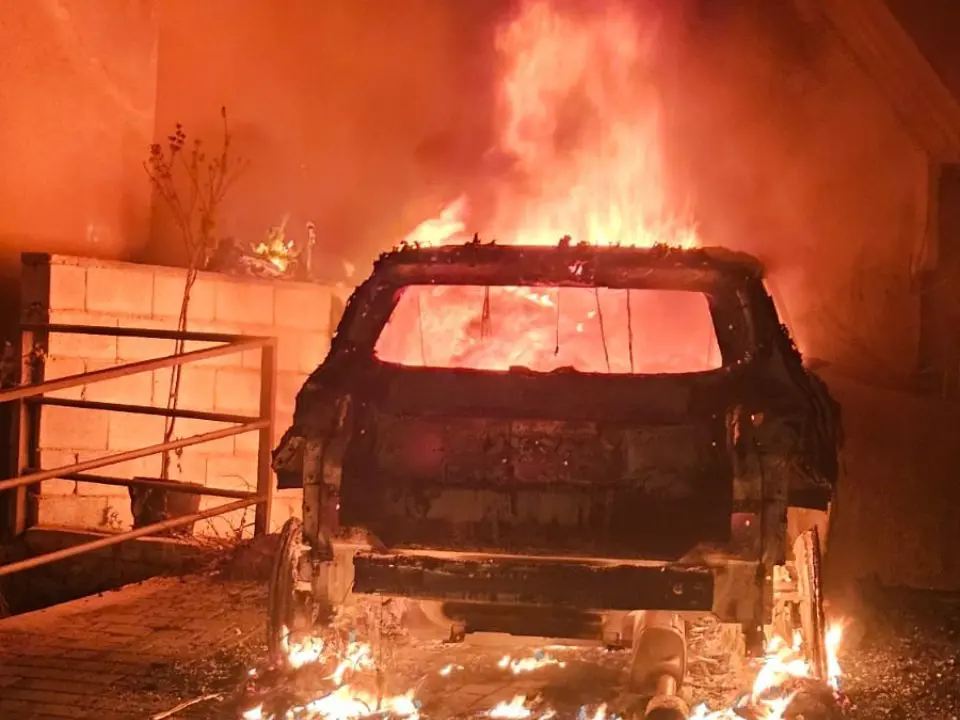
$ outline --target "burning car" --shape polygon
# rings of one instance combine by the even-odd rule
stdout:
[[[827,677],[820,579],[821,543],[838,473],[839,409],[822,382],[805,367],[766,290],[762,265],[750,256],[718,248],[580,246],[565,239],[553,248],[479,243],[433,247],[403,247],[382,256],[348,302],[328,355],[298,394],[294,421],[273,455],[279,488],[303,488],[303,519],[286,523],[270,589],[270,650],[280,654],[287,632],[311,633],[339,607],[364,594],[403,599],[453,641],[481,630],[551,637],[587,637],[632,650],[631,681],[653,697],[649,716],[686,717],[676,693],[686,669],[685,616],[706,613],[741,627],[748,649],[762,653],[765,632],[801,640],[816,676]]]

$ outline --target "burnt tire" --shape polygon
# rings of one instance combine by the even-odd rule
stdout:
[[[308,614],[297,592],[298,572],[298,564],[302,548],[302,522],[296,518],[291,518],[285,524],[281,532],[279,547],[275,557],[270,578],[268,601],[267,636],[268,652],[271,663],[278,664],[285,658],[287,642],[290,635],[307,629]]]
[[[815,678],[826,679],[828,675],[828,668],[826,644],[826,628],[822,584],[822,554],[819,529],[815,526],[797,538],[794,547],[795,562],[797,571],[799,600],[797,604],[798,622],[806,654],[811,666],[812,673]]]

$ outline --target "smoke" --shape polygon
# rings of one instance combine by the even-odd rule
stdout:
[[[788,3],[763,3],[756,0],[687,17],[676,93],[672,95],[670,162],[679,173],[678,183],[690,194],[703,241],[747,251],[763,260],[804,354],[851,366],[894,372],[911,372],[915,359],[918,310],[911,272],[926,227],[926,158],[860,61],[850,56],[842,41],[821,16],[802,16]]]
[[[215,141],[218,108],[225,104],[234,125],[236,150],[250,160],[249,170],[228,198],[222,231],[245,243],[257,241],[286,214],[293,240],[308,221],[316,223],[321,254],[365,266],[372,256],[395,243],[410,227],[471,182],[490,143],[492,26],[505,3],[448,3],[417,0],[396,4],[374,2],[319,3],[300,0],[284,3],[282,11],[269,1],[249,2],[170,0],[161,27],[157,136],[163,138],[177,121],[189,132]]]

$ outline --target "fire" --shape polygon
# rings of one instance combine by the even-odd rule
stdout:
[[[323,672],[321,684],[330,686],[308,701],[286,707],[279,711],[267,711],[261,703],[241,714],[242,720],[360,720],[371,717],[421,719],[420,705],[414,688],[398,695],[387,695],[371,690],[370,678],[377,678],[382,668],[377,667],[371,646],[366,643],[351,641],[338,652],[319,638],[306,638],[296,642],[285,640],[286,664],[293,670],[333,667],[329,673]],[[704,704],[694,709],[688,720],[737,720],[748,716],[757,720],[783,720],[798,692],[790,686],[793,681],[811,678],[811,667],[805,656],[802,639],[798,634],[789,642],[776,636],[772,639],[750,690],[733,707],[712,711]],[[511,699],[499,701],[485,713],[487,717],[505,720],[549,720],[560,716],[540,699],[518,694]],[[564,668],[567,663],[538,650],[532,657],[516,658],[506,655],[497,662],[498,668],[516,675],[549,666]],[[838,693],[841,670],[837,656],[842,638],[843,623],[830,624],[826,634],[829,673],[824,682]],[[609,714],[607,705],[602,703],[592,709],[582,706],[577,716],[590,720],[617,720],[619,716]],[[462,665],[448,664],[439,671],[440,676],[447,677],[455,670],[464,670]]]
[[[296,258],[293,240],[286,240],[285,231],[286,220],[280,225],[270,229],[266,241],[250,246],[254,256],[269,263],[282,273],[286,272],[292,260]]]
[[[492,718],[511,720],[521,720],[533,717],[533,711],[526,707],[526,697],[522,695],[516,695],[509,702],[501,701],[488,712],[488,716]]]
[[[528,0],[498,31],[495,41],[503,70],[499,85],[497,152],[511,159],[514,172],[495,189],[494,210],[483,222],[484,235],[522,245],[555,245],[566,236],[574,243],[650,247],[661,244],[692,248],[699,244],[693,226],[677,221],[668,208],[662,157],[660,100],[652,76],[657,36],[657,20],[641,18],[624,4],[604,3],[593,9],[556,4],[547,0]],[[611,290],[563,292],[563,312],[542,312],[558,301],[548,289],[500,288],[521,300],[498,312],[501,330],[495,339],[484,334],[479,308],[468,288],[409,288],[407,295],[417,294],[418,311],[390,321],[405,344],[387,359],[394,362],[450,367],[476,367],[464,359],[463,350],[435,343],[433,339],[460,338],[469,345],[485,345],[483,369],[505,370],[517,364],[546,371],[560,364],[549,356],[559,347],[581,362],[567,364],[585,372],[633,372],[624,361],[626,350],[617,354],[618,368],[598,353],[598,311],[602,304],[607,323],[622,335],[628,324],[626,302]],[[459,197],[436,216],[423,222],[405,237],[404,245],[435,246],[464,240],[470,207],[467,197]],[[697,334],[701,349],[708,345],[684,315],[671,307],[666,314],[670,326],[655,333],[669,346],[671,339]],[[646,306],[644,297],[681,294],[633,291],[635,318],[656,317],[659,309]],[[709,369],[702,361],[676,372]],[[423,347],[435,348],[427,363],[422,356]],[[670,371],[656,365],[637,372]],[[564,338],[553,329],[565,321]],[[526,350],[519,363],[513,353]],[[658,350],[647,347],[641,351],[648,355]],[[671,305],[665,297],[657,305]]]
[[[756,720],[782,720],[796,697],[796,692],[785,690],[792,680],[811,678],[811,667],[804,653],[802,637],[797,632],[790,642],[776,635],[769,642],[763,663],[757,674],[750,692],[735,707],[711,712],[706,705],[698,706],[688,720],[738,720],[742,717],[736,710],[749,705]],[[825,636],[827,653],[828,675],[824,680],[834,692],[839,692],[841,673],[838,655],[843,633],[843,622],[834,622],[828,628]]]
[[[513,161],[515,181],[502,184],[490,226],[498,236],[520,244],[554,245],[564,235],[588,244],[651,246],[662,242],[691,248],[697,244],[694,228],[678,222],[668,209],[661,140],[661,104],[652,75],[658,30],[656,20],[641,21],[625,4],[607,3],[594,10],[561,9],[549,0],[529,0],[497,34],[496,47],[504,68],[500,84],[500,117],[497,149]],[[466,228],[467,201],[462,197],[409,234],[405,241],[428,246],[453,241]]]
[[[355,687],[348,681],[365,673],[374,677],[377,669],[370,644],[351,640],[338,657],[321,638],[312,636],[295,641],[291,640],[289,631],[284,630],[283,637],[284,660],[289,669],[294,671],[335,661],[332,672],[323,677],[324,684],[333,688],[302,704],[283,708],[281,715],[265,711],[263,703],[242,712],[242,720],[347,720],[357,720],[370,717],[419,719],[419,707],[413,689],[399,695],[385,696],[362,687]],[[256,677],[257,673],[251,670],[250,677]]]
[[[844,625],[838,622],[832,624],[828,629],[825,637],[827,660],[828,683],[833,690],[839,692],[842,673],[838,657],[839,650],[843,636]]]
[[[566,663],[544,653],[538,652],[535,656],[521,659],[512,659],[509,655],[503,656],[497,665],[502,669],[508,669],[515,675],[535,670],[547,666],[552,666],[565,667]]]

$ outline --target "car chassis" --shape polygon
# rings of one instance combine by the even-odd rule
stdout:
[[[653,696],[647,717],[685,717],[676,690],[685,674],[684,616],[708,613],[742,628],[749,652],[763,652],[765,631],[789,639],[799,632],[814,676],[827,677],[821,572],[822,544],[838,472],[840,446],[839,409],[820,380],[804,367],[764,287],[762,266],[751,257],[722,249],[602,248],[564,243],[559,247],[500,246],[475,242],[460,246],[398,249],[381,257],[370,276],[351,296],[327,357],[298,395],[294,421],[273,455],[280,488],[303,487],[303,520],[291,519],[284,527],[270,585],[268,630],[271,652],[279,660],[290,633],[312,633],[349,600],[365,595],[407,599],[452,641],[485,630],[544,636],[593,637],[610,646],[632,647],[631,680],[636,688]],[[730,480],[723,493],[705,504],[726,503],[728,524],[705,541],[685,544],[683,552],[657,557],[606,546],[602,552],[585,552],[559,535],[550,536],[554,553],[464,542],[462,548],[436,542],[428,517],[384,516],[385,500],[371,505],[375,486],[350,475],[351,443],[356,444],[358,416],[377,403],[357,396],[386,372],[368,352],[404,286],[437,283],[702,288],[730,301],[714,303],[715,324],[726,322],[725,313],[745,313],[751,350],[714,381],[687,377],[643,378],[631,385],[608,379],[612,394],[633,393],[635,406],[669,405],[673,389],[685,383],[684,397],[716,397],[725,410],[712,424],[718,460],[709,473]],[[449,375],[423,367],[402,382],[406,410],[428,405],[435,394],[450,397]],[[689,527],[715,525],[716,508],[690,506]],[[521,394],[531,374],[511,371],[497,380]],[[653,439],[665,454],[684,451],[663,432]],[[453,403],[467,404],[483,395],[462,392]],[[561,388],[568,376],[537,379]],[[539,502],[556,502],[544,489]],[[390,432],[390,425],[380,422],[379,434]],[[602,412],[611,421],[609,402]]]

